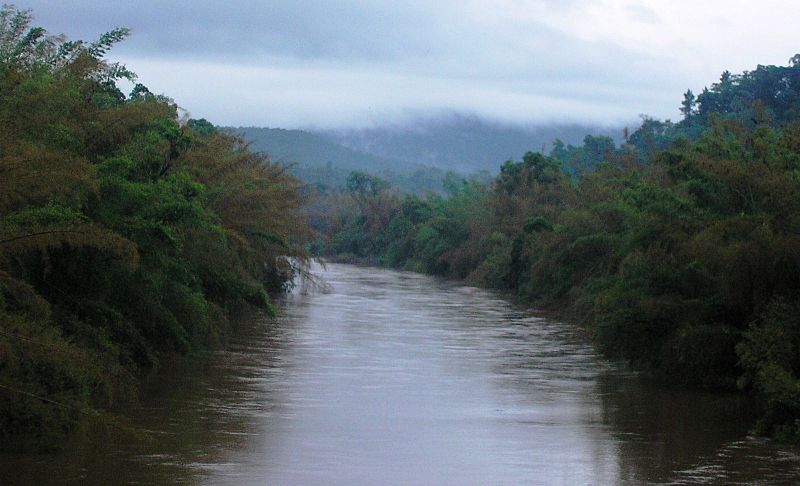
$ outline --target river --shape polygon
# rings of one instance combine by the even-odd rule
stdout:
[[[800,454],[797,449],[747,436],[752,420],[751,404],[740,396],[675,390],[648,385],[636,375],[598,357],[578,330],[514,305],[495,293],[411,273],[330,264],[323,273],[331,291],[291,294],[283,298],[278,319],[254,318],[243,324],[224,351],[163,370],[127,423],[104,425],[60,455],[0,455],[0,484],[552,484],[736,484],[791,484],[800,480]]]

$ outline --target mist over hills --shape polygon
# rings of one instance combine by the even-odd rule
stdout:
[[[332,166],[352,170],[360,170],[379,173],[388,170],[411,170],[415,164],[409,165],[407,161],[378,156],[344,146],[325,134],[313,133],[308,131],[292,129],[251,127],[224,127],[239,134],[250,143],[251,150],[268,153],[272,161],[304,167],[317,167]]]
[[[519,159],[526,151],[550,151],[553,141],[560,138],[565,144],[580,145],[587,134],[609,136],[619,143],[622,139],[622,127],[604,127],[589,125],[557,125],[517,126],[497,123],[471,116],[453,114],[446,117],[423,119],[408,124],[396,125],[389,124],[372,128],[336,130],[291,130],[275,128],[242,127],[233,129],[251,142],[254,150],[268,152],[273,160],[296,164],[302,167],[334,167],[351,170],[361,170],[378,174],[389,171],[398,173],[416,171],[425,167],[467,174],[482,172],[496,173],[502,163],[509,159]]]
[[[449,170],[468,173],[482,171],[496,172],[505,160],[518,159],[526,152],[531,151],[549,152],[555,139],[560,139],[566,144],[581,145],[586,134],[610,136],[617,143],[622,142],[622,127],[606,127],[576,124],[562,125],[556,124],[523,126],[497,123],[473,116],[454,114],[444,117],[427,119],[404,125],[389,125],[366,129],[329,131],[321,133],[348,148],[382,157],[388,157]]]
[[[234,128],[228,127],[223,129],[238,133],[249,143],[252,150],[267,153],[272,160],[288,166],[292,174],[323,191],[327,188],[340,188],[345,186],[349,174],[355,170],[379,176],[403,192],[422,194],[430,192],[442,192],[446,172],[436,167],[427,167],[412,161],[383,157],[346,147],[338,143],[326,135],[307,131],[275,128],[244,127]]]

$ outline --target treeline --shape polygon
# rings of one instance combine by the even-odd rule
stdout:
[[[384,170],[379,172],[369,171],[363,171],[369,174],[376,175],[404,193],[422,195],[429,193],[443,193],[443,188],[448,178],[457,177],[487,181],[492,178],[487,172],[474,174],[470,176],[459,175],[451,171],[445,171],[435,167],[427,167],[420,166],[403,171]],[[289,169],[291,173],[318,192],[326,193],[346,188],[349,175],[355,170],[330,164],[322,166],[290,165]]]
[[[449,181],[449,196],[402,196],[376,177],[352,173],[347,192],[318,200],[311,220],[322,235],[312,248],[321,254],[458,278],[515,293],[530,304],[554,310],[586,326],[603,352],[669,382],[716,389],[743,389],[758,396],[763,408],[758,431],[791,440],[800,440],[800,184],[800,58],[795,56],[788,67],[764,66],[737,76],[727,74],[696,98],[688,91],[683,104],[684,120],[676,123],[648,119],[619,146],[600,137],[589,137],[583,147],[567,147],[557,141],[550,156],[529,152],[519,161],[507,161],[491,183]]]
[[[5,5],[0,12],[0,448],[12,449],[57,447],[84,422],[83,418],[135,398],[139,378],[168,356],[190,353],[218,342],[228,329],[230,314],[251,306],[271,311],[268,293],[288,286],[305,254],[297,245],[305,232],[298,181],[260,155],[251,153],[240,139],[217,131],[205,120],[181,120],[175,103],[137,83],[128,97],[121,92],[116,81],[136,79],[127,67],[104,60],[106,52],[129,33],[124,29],[113,30],[94,42],[68,41],[31,25],[31,14]]]

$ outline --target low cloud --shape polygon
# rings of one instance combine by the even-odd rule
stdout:
[[[512,122],[576,121],[616,123],[633,119],[640,113],[675,119],[682,91],[712,83],[721,71],[748,69],[759,63],[785,63],[796,47],[789,30],[780,28],[799,9],[790,2],[766,0],[772,10],[744,3],[715,1],[699,6],[681,1],[666,3],[653,0],[427,1],[390,2],[370,1],[285,0],[224,2],[202,0],[165,2],[149,0],[111,2],[30,0],[19,7],[32,8],[39,24],[73,38],[91,39],[116,26],[129,26],[134,34],[110,55],[127,63],[152,90],[170,95],[194,114],[222,124],[337,127],[381,123],[419,114],[456,111]],[[744,35],[745,26],[771,35]]]

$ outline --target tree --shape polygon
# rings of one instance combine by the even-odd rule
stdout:
[[[359,199],[377,195],[389,188],[389,184],[384,180],[378,177],[359,171],[353,171],[347,176],[346,186],[347,190],[355,197]]]
[[[227,316],[239,308],[256,306],[268,312],[272,310],[267,290],[284,290],[307,260],[301,246],[306,235],[299,181],[288,175],[286,169],[249,150],[240,139],[216,132],[210,122],[199,120],[183,126],[175,102],[164,96],[155,96],[139,83],[127,98],[116,85],[119,80],[136,78],[125,66],[104,59],[109,49],[128,35],[126,29],[113,29],[94,42],[70,41],[30,26],[31,14],[6,5],[0,12],[0,383],[0,448],[53,448],[63,445],[85,414],[135,397],[139,377],[171,355],[191,353],[217,342],[227,329]]]
[[[680,111],[683,116],[685,121],[688,121],[696,114],[696,110],[695,106],[696,102],[696,98],[693,92],[689,88],[684,95],[684,99],[681,105]]]

